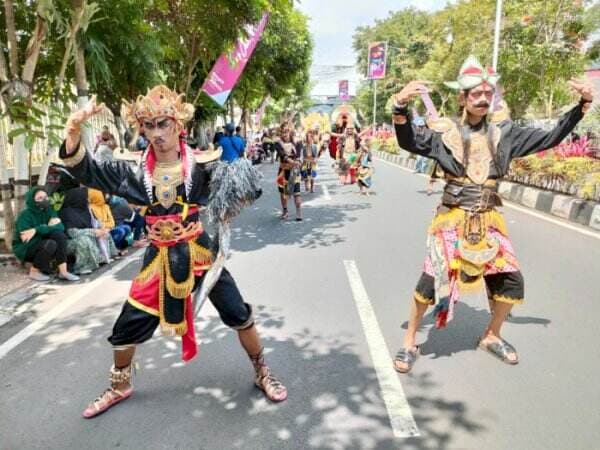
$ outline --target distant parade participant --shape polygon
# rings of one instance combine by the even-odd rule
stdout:
[[[301,175],[305,185],[305,191],[307,192],[314,193],[315,178],[317,177],[317,167],[319,154],[314,132],[311,130],[307,130],[303,143],[302,150],[302,164]]]
[[[158,326],[164,336],[181,336],[183,361],[190,361],[197,353],[191,291],[201,288],[214,262],[209,238],[199,217],[200,208],[205,206],[219,215],[227,211],[236,211],[259,196],[257,171],[246,160],[240,159],[234,162],[219,162],[219,151],[195,155],[185,140],[185,123],[193,117],[194,106],[183,101],[183,97],[164,86],[157,86],[131,104],[125,104],[123,114],[133,126],[143,124],[149,144],[137,171],[125,162],[96,162],[81,144],[81,128],[87,119],[101,111],[103,106],[97,106],[94,99],[84,109],[74,112],[67,121],[66,140],[61,147],[59,155],[71,174],[87,186],[124,197],[130,203],[145,206],[145,217],[150,245],[146,248],[141,272],[134,279],[127,299],[108,339],[113,347],[113,364],[110,370],[110,387],[88,405],[82,415],[91,419],[130,397],[134,390],[131,382],[136,346],[151,339]],[[207,294],[224,324],[237,331],[238,337],[254,368],[254,382],[269,400],[278,402],[287,399],[287,390],[273,375],[265,362],[264,351],[256,328],[252,307],[245,302],[231,274],[224,268]],[[236,179],[235,193],[222,189]],[[218,173],[229,174],[227,180],[220,179]]]
[[[356,163],[358,159],[358,153],[360,149],[360,138],[353,125],[346,127],[344,134],[338,141],[337,161],[338,163],[338,176],[339,174],[341,184],[352,184],[356,183],[358,170]]]
[[[567,137],[589,108],[593,100],[592,85],[573,79],[568,84],[580,97],[579,103],[560,118],[555,128],[549,131],[519,126],[507,118],[496,122],[492,121],[490,111],[499,75],[491,68],[484,68],[475,57],[469,57],[462,66],[457,81],[445,83],[449,87],[459,91],[458,101],[462,109],[461,116],[457,122],[443,118],[418,133],[411,125],[409,101],[428,92],[426,82],[412,81],[394,96],[393,118],[398,142],[401,148],[436,161],[445,174],[446,184],[440,205],[428,233],[428,251],[422,275],[417,284],[411,305],[408,327],[403,344],[394,361],[396,370],[403,373],[410,371],[417,357],[419,348],[416,342],[416,334],[427,307],[434,304],[437,328],[443,327],[453,318],[454,306],[461,294],[470,289],[483,289],[482,282],[486,285],[492,310],[490,321],[477,345],[508,364],[517,364],[519,360],[516,349],[501,336],[500,330],[514,304],[524,303],[524,281],[507,230],[503,216],[496,209],[502,205],[498,192],[498,180],[507,174],[511,160],[554,147]]]
[[[357,183],[359,187],[359,191],[361,195],[370,195],[370,190],[372,186],[372,177],[373,173],[372,162],[372,155],[368,145],[369,145],[369,137],[361,142],[360,151],[357,160]]]
[[[279,132],[280,136],[276,136],[274,140],[274,148],[280,161],[280,165],[277,177],[277,182],[282,208],[282,213],[280,217],[283,220],[287,220],[289,216],[288,211],[288,201],[289,197],[293,197],[296,210],[296,221],[302,221],[301,204],[301,150],[293,141],[293,131],[286,125],[283,124]]]

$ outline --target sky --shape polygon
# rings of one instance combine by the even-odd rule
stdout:
[[[350,80],[350,94],[354,95],[360,76],[355,70],[349,69],[338,71],[328,71],[329,75],[323,75],[323,69],[318,65],[329,65],[354,66],[356,59],[352,46],[352,38],[354,31],[358,26],[373,25],[376,19],[382,19],[388,16],[390,11],[396,11],[412,5],[430,11],[443,8],[447,2],[443,0],[302,0],[296,7],[310,17],[310,27],[315,45],[313,56],[313,74],[322,73],[319,77],[322,81],[313,89],[313,95],[337,95],[337,78]]]

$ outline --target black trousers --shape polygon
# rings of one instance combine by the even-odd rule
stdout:
[[[217,311],[223,323],[229,327],[239,331],[253,327],[254,321],[252,306],[245,302],[233,278],[227,269],[223,269],[222,274],[209,295],[209,299]],[[112,335],[107,340],[114,346],[140,344],[150,339],[160,322],[158,317],[132,306],[129,302],[125,302],[118,318],[113,327]],[[200,288],[204,276],[197,277],[194,290]]]
[[[27,250],[25,261],[32,263],[35,268],[45,273],[50,273],[54,271],[55,266],[67,262],[67,235],[62,231],[55,231],[45,236],[38,242]]]

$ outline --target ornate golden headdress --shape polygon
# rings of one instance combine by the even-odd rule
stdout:
[[[130,125],[137,125],[143,118],[153,118],[163,116],[170,117],[183,124],[192,118],[195,110],[192,104],[184,102],[184,94],[178,94],[162,84],[148,90],[146,96],[140,95],[132,104],[123,99],[121,110],[121,117],[125,118]]]

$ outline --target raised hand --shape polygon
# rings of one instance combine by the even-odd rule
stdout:
[[[416,97],[422,94],[430,92],[427,85],[432,83],[431,82],[422,80],[417,80],[409,82],[399,93],[394,95],[394,103],[397,105],[406,105],[410,101]]]
[[[569,87],[571,88],[573,92],[580,95],[582,99],[589,102],[593,101],[594,94],[594,90],[592,84],[578,79],[572,78],[568,83]]]
[[[70,116],[67,122],[69,125],[80,128],[81,124],[87,120],[91,117],[97,114],[102,111],[105,107],[104,102],[97,106],[95,94],[83,108],[73,112]]]
[[[77,148],[80,138],[81,125],[92,116],[102,111],[105,107],[104,102],[97,106],[96,101],[96,96],[93,95],[87,105],[83,108],[73,112],[68,119],[66,127],[66,149],[69,154],[73,152]]]

